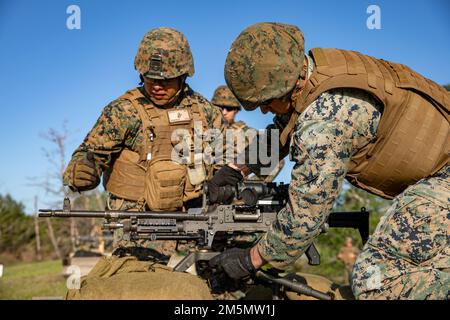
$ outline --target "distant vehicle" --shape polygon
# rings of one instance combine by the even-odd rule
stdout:
[[[64,258],[62,260],[63,267],[62,274],[66,277],[70,276],[73,272],[75,266],[79,269],[81,276],[86,276],[102,256],[110,256],[109,252],[105,251],[105,247],[110,248],[112,245],[112,236],[105,235],[101,237],[81,236],[77,238],[77,249]]]

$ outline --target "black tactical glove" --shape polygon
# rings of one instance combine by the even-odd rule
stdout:
[[[208,198],[210,204],[218,203],[224,203],[228,201],[233,195],[230,188],[221,188],[219,187],[231,186],[235,186],[239,182],[243,180],[243,177],[241,173],[227,165],[221,168],[208,183]]]
[[[92,153],[88,152],[86,159],[78,160],[73,164],[71,180],[69,186],[72,191],[84,191],[92,189],[96,187],[100,182],[100,178],[95,165],[94,159]]]
[[[251,248],[244,249],[236,248],[231,248],[233,249],[226,250],[209,261],[209,265],[212,267],[221,268],[229,277],[237,280],[249,275],[255,272],[256,270],[251,261],[250,252]]]

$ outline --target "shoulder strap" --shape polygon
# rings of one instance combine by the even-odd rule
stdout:
[[[142,124],[142,130],[144,138],[144,145],[140,148],[139,153],[141,160],[146,160],[147,154],[149,152],[150,144],[149,138],[152,133],[153,124],[148,114],[143,106],[138,100],[146,97],[136,88],[128,91],[123,95],[120,98],[129,100],[138,113],[140,119]]]
[[[191,106],[191,111],[193,116],[193,120],[196,121],[201,121],[202,123],[203,130],[206,130],[208,127],[208,125],[205,113],[197,102],[194,102]]]

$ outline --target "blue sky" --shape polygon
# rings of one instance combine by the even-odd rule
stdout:
[[[50,146],[39,135],[51,128],[60,129],[63,121],[67,119],[70,132],[67,148],[67,159],[93,125],[104,106],[138,83],[138,76],[133,67],[133,60],[139,43],[144,34],[152,28],[163,26],[173,27],[183,32],[189,40],[194,57],[196,73],[188,81],[194,89],[209,99],[217,85],[224,84],[223,67],[228,48],[236,36],[246,27],[257,22],[272,21],[296,24],[305,33],[306,49],[320,46],[356,50],[370,55],[405,64],[441,84],[450,83],[450,0],[418,1],[282,1],[143,1],[134,0],[126,1],[89,0],[79,1],[48,1],[0,0],[0,89],[2,122],[0,133],[3,138],[0,167],[0,194],[8,193],[25,204],[28,212],[32,211],[33,195],[38,195],[42,203],[47,196],[36,187],[30,187],[27,178],[44,176],[50,169],[40,148]],[[237,116],[254,128],[263,128],[270,122],[272,116],[263,116],[258,111],[251,113],[242,112]],[[70,30],[66,27],[67,7],[74,4],[81,8],[81,30]],[[370,4],[378,5],[381,11],[381,30],[371,30],[365,25],[369,15],[366,11]],[[277,180],[289,182],[290,164]]]

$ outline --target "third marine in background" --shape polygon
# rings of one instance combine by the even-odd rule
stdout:
[[[221,85],[215,89],[211,102],[214,105],[221,109],[224,117],[227,122],[227,130],[235,130],[235,134],[245,135],[249,128],[243,120],[235,121],[237,114],[241,111],[242,107],[240,103],[226,85]],[[262,180],[266,182],[272,182],[277,176],[283,168],[285,163],[283,158],[281,159],[274,168],[270,175],[264,176],[260,176],[254,175],[249,178],[252,180]],[[243,151],[244,148],[239,148],[236,144],[231,147],[235,154],[236,155]],[[249,143],[248,139],[242,139],[246,142],[241,146],[244,147]]]
[[[226,85],[220,85],[214,92],[212,100],[211,99],[212,104],[216,106],[222,110],[222,113],[228,125],[228,128],[237,129],[242,129],[244,130],[248,128],[244,121],[235,121],[235,118],[238,112],[241,111],[241,105],[230,90]]]

